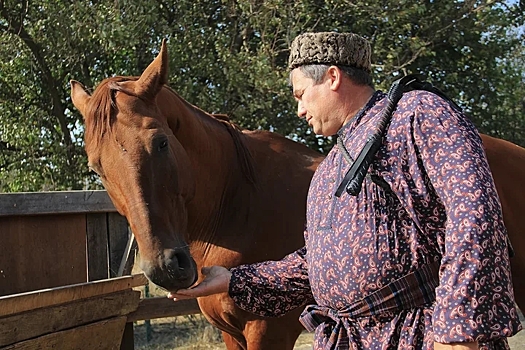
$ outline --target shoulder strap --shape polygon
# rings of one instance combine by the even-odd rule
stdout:
[[[345,189],[350,195],[357,196],[361,190],[362,184],[372,161],[381,145],[393,113],[398,102],[404,93],[413,90],[425,90],[436,94],[448,101],[457,109],[461,110],[457,104],[449,98],[440,90],[429,83],[419,79],[418,75],[412,75],[405,76],[395,81],[390,88],[387,96],[388,102],[380,118],[379,124],[375,132],[369,136],[364,147],[359,154],[356,160],[349,169],[334,195],[340,197]]]

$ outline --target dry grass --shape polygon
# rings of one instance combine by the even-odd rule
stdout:
[[[184,316],[151,320],[149,325],[144,321],[137,322],[134,326],[135,340],[135,349],[152,349],[156,350],[187,349],[198,350],[211,349],[215,350],[226,349],[222,342],[220,332],[212,326],[200,315]]]
[[[220,332],[212,326],[200,315],[192,315],[160,319],[151,321],[148,329],[146,322],[142,321],[136,323],[134,327],[135,337],[135,349],[140,350],[223,350],[227,349],[222,342],[222,338]],[[301,335],[296,343],[295,350],[302,350],[311,349],[312,339],[313,334],[305,332]],[[150,338],[148,340],[148,333]]]
[[[213,349],[218,350],[226,349],[222,342],[220,331],[207,322],[207,320],[201,315],[189,315],[183,316],[157,319],[146,321],[139,321],[134,323],[134,333],[135,349],[170,350],[174,349],[195,350]],[[141,291],[141,297],[165,296],[167,292],[150,283],[145,287],[136,289]]]

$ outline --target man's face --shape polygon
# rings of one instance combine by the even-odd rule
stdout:
[[[296,68],[292,72],[291,80],[292,84],[294,97],[298,104],[297,114],[301,118],[305,118],[307,122],[312,128],[314,132],[319,135],[328,136],[334,135],[342,125],[337,119],[334,109],[333,92],[330,87],[332,82],[327,76],[320,84],[315,84],[313,79],[306,77],[300,69]]]

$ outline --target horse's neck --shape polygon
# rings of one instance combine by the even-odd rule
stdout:
[[[225,206],[236,205],[236,201],[243,201],[238,196],[238,192],[242,191],[245,182],[244,175],[238,164],[234,142],[226,127],[222,123],[186,101],[169,89],[163,89],[165,96],[161,96],[166,103],[158,103],[164,109],[163,113],[168,119],[168,123],[179,141],[183,146],[191,162],[196,191],[195,197],[188,206],[190,219],[191,231],[208,236],[204,239],[213,239],[208,235],[213,235],[221,224],[222,216]],[[236,193],[232,197],[232,192]]]
[[[192,160],[198,161],[202,159],[207,165],[206,169],[213,170],[209,167],[220,166],[220,162],[225,159],[223,154],[225,150],[224,147],[229,137],[227,131],[215,120],[210,115],[189,103],[169,88],[164,88],[158,98],[163,102],[158,104],[166,118],[171,129],[179,141],[183,146],[189,155],[193,155]]]

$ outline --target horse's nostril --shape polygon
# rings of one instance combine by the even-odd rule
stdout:
[[[188,253],[182,252],[177,252],[175,255],[175,256],[178,261],[179,269],[184,269],[191,268],[192,266],[192,259]]]
[[[176,248],[174,249],[168,249],[164,251],[164,265],[167,271],[171,271],[171,273],[188,273],[192,271],[196,270],[196,266],[195,262],[191,256],[189,250],[184,248]]]
[[[191,258],[189,252],[182,249],[170,249],[165,251],[165,266],[177,266],[179,270],[191,267]]]

